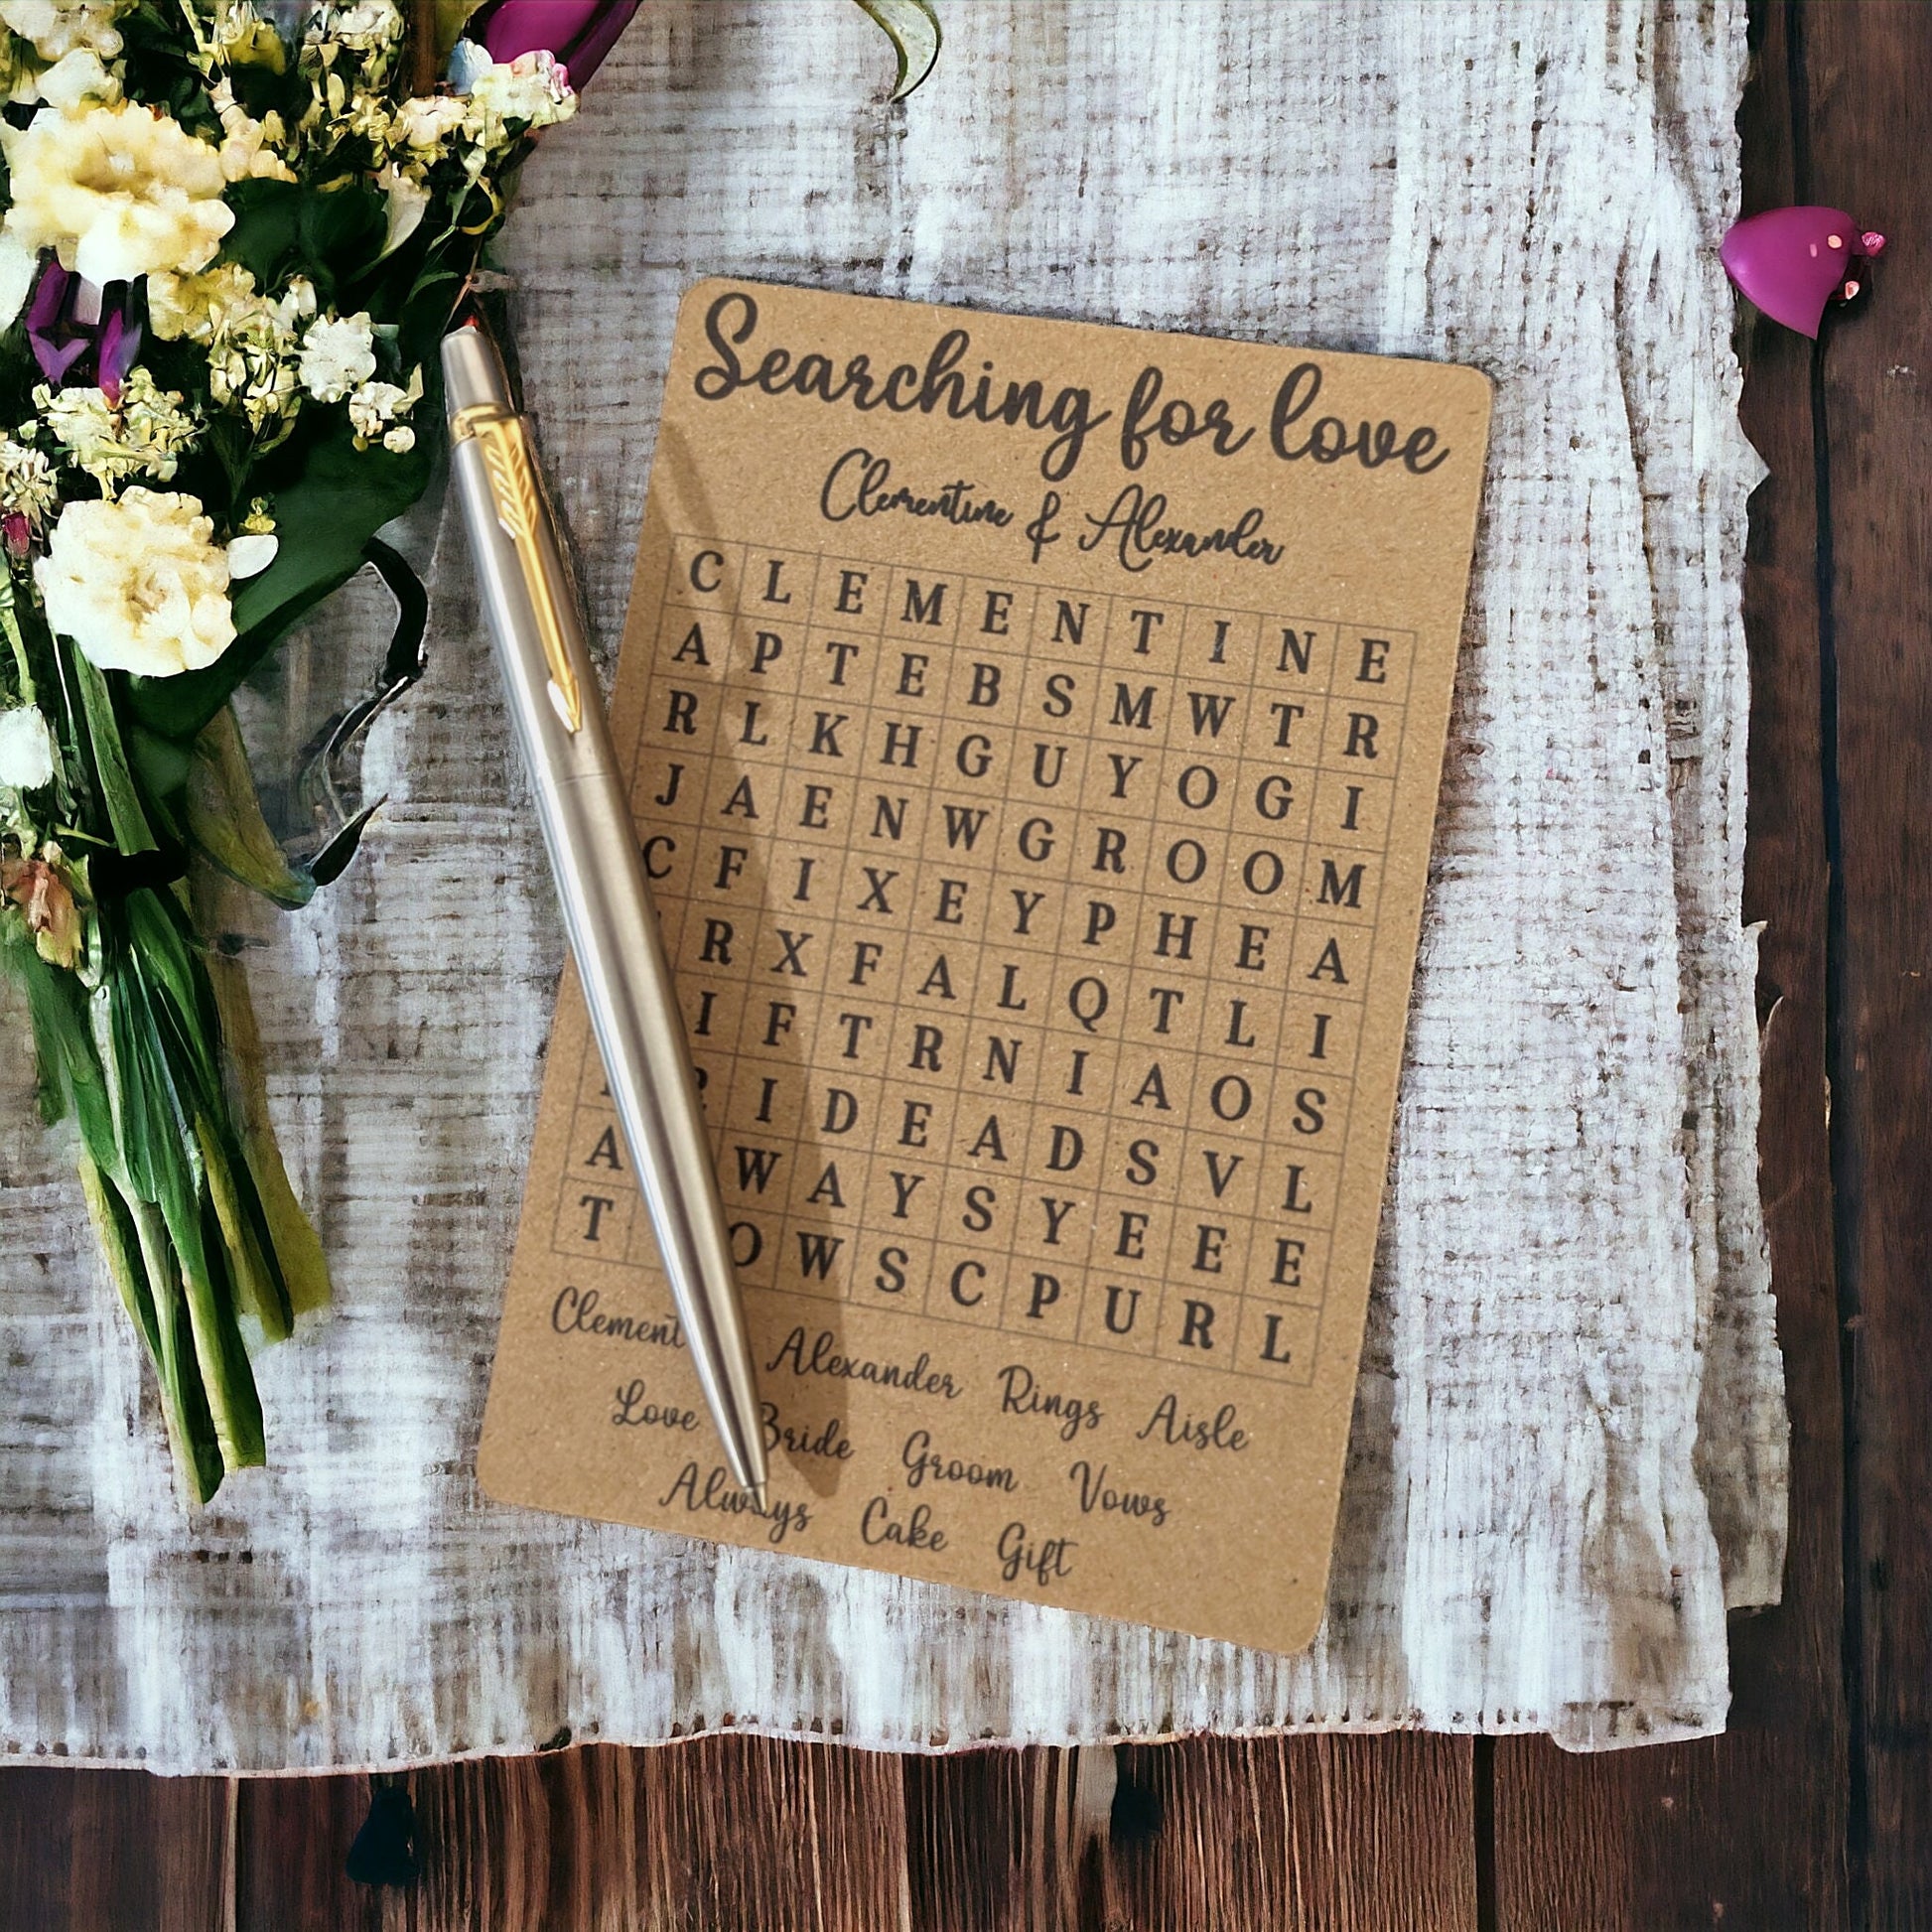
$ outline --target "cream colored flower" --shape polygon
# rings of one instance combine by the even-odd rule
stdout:
[[[25,304],[39,267],[39,254],[0,229],[0,330],[11,328]]]
[[[50,627],[69,638],[97,666],[161,678],[214,663],[234,640],[235,630],[228,595],[229,567],[225,550],[212,541],[212,525],[196,497],[133,486],[120,499],[69,502],[55,527],[49,553],[35,569]]]
[[[286,435],[302,402],[289,334],[275,326],[271,318],[223,332],[212,341],[208,349],[209,395],[217,405],[240,412],[254,432],[274,431],[269,447]]]
[[[185,132],[172,118],[142,104],[126,101],[67,113],[43,109],[24,130],[0,124],[0,147],[5,149],[15,200],[4,218],[5,231],[30,248],[54,247],[65,266],[101,285],[158,271],[191,272],[207,267],[234,222],[233,212],[219,199],[226,181],[215,149]]]
[[[374,183],[386,196],[386,229],[384,243],[378,259],[385,258],[408,240],[422,222],[431,201],[430,191],[392,161],[374,176]]]
[[[510,124],[537,129],[570,119],[577,112],[577,96],[568,86],[563,70],[546,52],[535,52],[519,56],[514,62],[492,64],[478,76],[466,100],[466,129],[479,144],[489,151],[506,145],[515,137]]]
[[[46,384],[34,391],[34,402],[57,439],[69,450],[70,461],[111,495],[131,477],[146,475],[164,483],[174,478],[180,459],[200,435],[201,425],[192,410],[184,409],[182,393],[161,390],[145,367],[131,369],[113,400],[98,387],[70,387],[54,394]]]
[[[256,294],[252,274],[237,264],[225,263],[197,274],[153,273],[148,280],[149,323],[159,339],[171,341],[184,338],[206,345],[220,331],[268,307]]]
[[[0,438],[0,514],[22,517],[31,532],[38,532],[59,502],[59,482],[47,457],[42,451],[19,443],[10,438]]]
[[[104,68],[98,56],[89,49],[76,49],[44,72],[38,79],[41,99],[63,112],[73,112],[90,100],[112,105],[123,97],[120,79]]]
[[[357,449],[379,441],[396,453],[413,446],[414,432],[410,432],[406,441],[389,442],[389,437],[395,434],[396,418],[407,414],[424,391],[421,367],[414,371],[408,388],[383,381],[366,381],[347,397],[348,413]]]
[[[109,60],[121,53],[122,38],[113,24],[127,0],[0,0],[0,22],[33,44],[42,61],[55,64],[76,50],[88,51]]]
[[[226,548],[231,582],[239,582],[260,574],[272,564],[279,549],[279,538],[273,533],[244,532],[233,537]]]
[[[310,30],[311,36],[334,40],[354,53],[365,56],[392,51],[403,38],[404,20],[395,0],[354,0],[353,4],[321,5],[317,9],[317,22]]]
[[[208,52],[214,61],[225,66],[258,65],[278,74],[285,70],[286,51],[279,35],[270,23],[262,18],[251,0],[219,0],[216,20],[207,39]]]
[[[298,178],[278,151],[287,134],[279,115],[272,111],[262,120],[255,120],[235,100],[231,84],[225,76],[210,89],[210,99],[222,123],[224,138],[218,152],[223,175],[228,182],[258,177],[293,182]]]
[[[432,160],[439,155],[451,137],[463,128],[470,107],[464,99],[451,95],[432,95],[409,98],[398,104],[394,113],[394,133],[397,144],[413,151],[412,160]]]
[[[311,323],[304,337],[299,362],[300,378],[311,396],[322,402],[341,402],[374,375],[376,365],[370,317],[366,312],[344,318],[323,317]]]
[[[53,738],[43,714],[33,705],[0,711],[0,784],[19,790],[34,790],[52,783],[55,773]]]
[[[209,395],[217,405],[242,413],[255,433],[273,429],[276,442],[287,432],[302,401],[296,358],[298,331],[317,312],[314,285],[305,277],[294,277],[281,297],[271,300],[258,293],[252,276],[234,264],[225,264],[198,275],[153,275],[148,282],[150,324],[163,340],[189,339],[208,349]]]

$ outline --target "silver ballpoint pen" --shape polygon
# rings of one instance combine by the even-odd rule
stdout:
[[[733,1475],[762,1510],[768,1476],[757,1385],[717,1180],[684,1030],[644,878],[633,824],[586,644],[583,623],[526,424],[515,408],[501,359],[483,329],[468,323],[445,336],[442,348],[454,480],[472,546],[480,589],[607,1078],[694,1364]]]

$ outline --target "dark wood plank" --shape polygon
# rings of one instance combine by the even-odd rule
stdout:
[[[1753,497],[1744,600],[1753,680],[1745,919],[1763,921],[1758,1006],[1764,1033],[1761,1173],[1793,1431],[1790,1552],[1781,1608],[1731,1623],[1731,1726],[1724,1738],[1593,1758],[1572,1757],[1542,1739],[1501,1740],[1496,1747],[1495,1846],[1498,1926],[1508,1932],[1591,1926],[1657,1932],[1672,1926],[1834,1927],[1847,1924],[1846,1846],[1847,1712],[1840,1678],[1842,1415],[1825,1068],[1827,878],[1821,759],[1810,344],[1761,321],[1746,342],[1745,429],[1773,473]],[[1797,200],[1786,7],[1768,3],[1754,10],[1755,61],[1741,115],[1745,211]]]
[[[1086,1846],[1105,1823],[1112,1796],[1111,1753],[1039,1749],[992,1750],[903,1759],[908,1924],[924,1932],[1072,1932],[1084,1923],[1079,1910],[1080,1870]],[[1089,1815],[1084,1833],[1078,1812],[1082,1769],[1106,1781],[1097,1819]]]
[[[1848,1564],[1849,1673],[1854,1699],[1853,1835],[1864,1862],[1863,1911],[1876,1927],[1932,1924],[1932,1407],[1926,1388],[1932,1349],[1932,1191],[1925,1182],[1932,1140],[1932,814],[1927,813],[1927,747],[1932,741],[1932,9],[1860,3],[1808,6],[1805,20],[1813,193],[1891,237],[1871,301],[1830,328],[1822,360],[1830,540],[1825,634],[1836,673],[1837,784],[1843,883],[1833,924],[1840,957],[1833,1038],[1833,1112],[1852,1427],[1849,1436],[1853,1560]]]
[[[351,1883],[343,1869],[347,1851],[369,1808],[370,1782],[363,1776],[248,1778],[240,1783],[235,1824],[235,1932],[376,1932],[385,1924],[379,1894]]]
[[[1467,1737],[1401,1735],[1190,1740],[1169,1746],[1121,1748],[1113,1828],[1101,1866],[1093,1923],[1121,1932],[1392,1932],[1395,1928],[1473,1932],[1477,1925],[1473,1746]]]
[[[138,1771],[115,1772],[11,1766],[0,1769],[0,1923],[11,1932],[123,1932],[123,1928],[153,1928],[155,1932],[231,1932],[231,1783],[222,1778],[159,1779]]]
[[[905,1810],[900,1760],[891,1755],[822,1744],[726,1736],[633,1755],[637,1781],[636,1823],[643,1926],[692,1928],[693,1932],[759,1932],[768,1927],[830,1932],[862,1927],[888,1932],[907,1925]]]
[[[646,1750],[597,1746],[516,1758],[472,1760],[414,1771],[402,1780],[414,1806],[422,1873],[409,1887],[373,1889],[347,1879],[343,1862],[369,1809],[371,1783],[364,1777],[259,1780],[245,1785],[238,1829],[236,1932],[622,1932],[798,1928],[803,1932],[882,1932],[907,1924],[904,1796],[898,1758],[820,1744],[728,1736]]]

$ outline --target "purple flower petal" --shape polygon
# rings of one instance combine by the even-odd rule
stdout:
[[[88,345],[85,336],[69,341],[62,322],[77,278],[51,258],[34,286],[25,315],[30,345],[44,376],[52,383],[60,383]],[[56,340],[57,330],[63,339]]]
[[[124,301],[105,317],[100,336],[97,382],[111,404],[118,404],[121,385],[137,359],[142,342],[142,331],[139,325],[129,322]]]
[[[571,69],[574,85],[580,88],[595,72],[637,10],[638,0],[486,0],[468,23],[468,37],[482,42],[494,61],[507,63],[526,53],[544,51]]]

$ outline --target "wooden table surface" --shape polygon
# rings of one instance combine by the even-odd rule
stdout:
[[[1745,593],[1753,675],[1748,920],[1764,922],[1758,1002],[1765,1042],[1762,1173],[1793,1426],[1792,1539],[1783,1607],[1733,1624],[1730,1732],[1700,1743],[1576,1758],[1536,1739],[1310,1737],[915,1758],[731,1736],[632,1752],[603,1747],[440,1766],[408,1776],[424,1870],[412,1887],[371,1889],[347,1878],[343,1861],[371,1804],[368,1778],[169,1780],[52,1766],[0,1770],[0,1923],[14,1932],[337,1932],[338,1928],[574,1932],[579,1928],[976,1928],[1483,1929],[1846,1928],[1932,1926],[1932,8],[1917,0],[1765,1],[1753,17],[1755,68],[1743,109],[1745,208],[1823,201],[1892,237],[1873,299],[1831,325],[1820,347],[1761,322],[1748,333],[1744,425],[1773,472],[1754,499]]]

